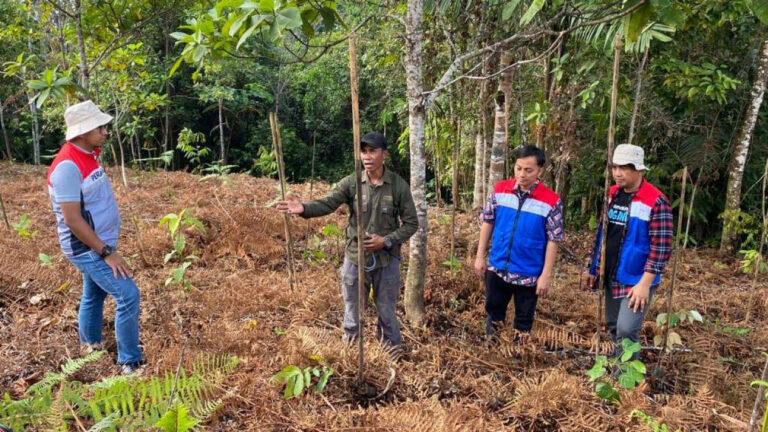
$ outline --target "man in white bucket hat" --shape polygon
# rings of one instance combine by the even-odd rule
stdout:
[[[58,235],[62,251],[81,273],[83,278],[83,290],[78,317],[78,328],[82,350],[86,352],[102,349],[102,323],[104,299],[110,294],[116,301],[115,325],[119,363],[122,373],[133,373],[142,361],[142,353],[139,343],[139,291],[126,262],[116,250],[121,221],[113,191],[105,171],[98,161],[98,155],[107,135],[106,125],[114,118],[102,112],[91,100],[68,107],[64,115],[67,127],[66,141],[51,164],[47,178],[48,188],[58,227]]]
[[[609,197],[604,280],[596,287],[594,281],[600,265],[600,251],[602,235],[602,223],[598,229],[590,270],[586,275],[588,288],[605,289],[606,321],[614,340],[619,346],[625,337],[637,343],[639,332],[653,296],[670,257],[673,231],[673,221],[670,203],[663,193],[644,178],[644,150],[637,145],[621,144],[616,147],[612,160],[612,175],[616,184],[610,188]],[[621,349],[617,349],[616,354],[620,354]]]

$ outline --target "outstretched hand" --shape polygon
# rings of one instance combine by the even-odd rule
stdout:
[[[301,215],[304,211],[304,207],[297,197],[291,194],[286,196],[286,201],[279,201],[273,206],[282,213],[285,213],[297,215]]]

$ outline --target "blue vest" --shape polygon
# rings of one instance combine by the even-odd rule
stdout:
[[[643,181],[639,189],[633,197],[630,205],[628,222],[624,239],[620,249],[616,274],[616,279],[621,285],[634,286],[641,280],[650,251],[650,216],[657,199],[664,194],[647,181]],[[599,228],[591,272],[595,275],[600,256],[600,249],[602,245],[602,223]],[[611,201],[620,188],[615,185],[610,188],[609,199]],[[658,285],[661,279],[660,273],[654,278],[652,285]]]
[[[514,190],[515,179],[499,181],[494,186],[494,196],[497,203],[489,262],[491,266],[499,270],[524,276],[538,277],[543,269],[548,238],[546,234],[546,222],[548,214],[556,206],[559,199],[558,195],[540,182],[526,199],[520,200]]]

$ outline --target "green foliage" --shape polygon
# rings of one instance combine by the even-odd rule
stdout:
[[[447,260],[443,262],[443,265],[453,271],[460,271],[461,269],[461,262],[455,255],[451,255]]]
[[[670,329],[668,334],[667,345],[665,349],[670,349],[677,345],[682,345],[682,339],[678,333],[670,330],[680,324],[686,322],[686,320],[692,324],[696,322],[703,323],[703,316],[696,310],[681,309],[675,313],[670,314],[664,313],[660,313],[656,319],[656,326],[662,330],[667,325]],[[654,346],[660,346],[663,341],[663,334],[658,334],[654,336]]]
[[[194,259],[194,256],[184,257],[184,252],[186,245],[186,238],[183,230],[180,230],[181,227],[193,227],[205,235],[205,228],[200,220],[190,215],[188,209],[184,208],[178,214],[172,213],[167,214],[161,218],[158,227],[166,226],[168,231],[169,237],[171,238],[173,247],[172,251],[165,255],[164,259],[164,263],[170,261],[174,256],[185,259]]]
[[[610,382],[613,378],[610,374],[612,371],[616,370],[618,374],[615,379],[620,387],[629,390],[633,389],[644,380],[646,372],[646,366],[641,360],[631,360],[633,356],[641,351],[642,347],[639,343],[631,341],[630,339],[623,339],[621,344],[622,348],[622,355],[618,357],[597,356],[594,366],[586,372],[590,382],[598,381],[595,387],[596,394],[603,399],[613,403],[618,403],[620,399],[620,395]],[[611,377],[608,381],[600,379],[605,377]]]
[[[323,357],[318,355],[311,355],[310,359],[316,361],[319,365],[307,367],[303,369],[295,365],[287,365],[281,371],[274,375],[268,380],[272,383],[284,384],[283,399],[291,399],[301,396],[304,390],[308,390],[312,385],[313,380],[315,381],[314,388],[315,392],[322,393],[326,386],[329,378],[333,375],[333,371],[326,363]]]
[[[740,250],[739,253],[744,256],[740,263],[741,272],[751,275],[755,274],[756,270],[758,275],[768,273],[768,264],[762,258],[760,252],[755,249],[748,250]]]
[[[224,183],[231,187],[232,183],[228,176],[233,168],[237,168],[237,165],[225,165],[217,162],[209,165],[202,169],[203,177],[199,180],[204,181],[210,179],[219,179]]]
[[[69,69],[59,76],[58,68],[44,70],[39,79],[31,80],[27,81],[27,87],[36,92],[30,101],[36,101],[36,105],[39,109],[49,97],[53,96],[63,101],[67,97],[73,97],[78,91],[82,90],[71,78],[72,68]]]
[[[31,225],[31,221],[27,214],[23,214],[18,222],[12,223],[13,230],[25,240],[27,240],[33,237],[37,234],[36,230],[32,231],[28,231]]]
[[[254,174],[259,173],[264,176],[272,178],[276,177],[278,173],[278,167],[274,151],[265,146],[259,146],[257,157],[254,161],[253,166],[250,172]]]
[[[39,253],[38,257],[41,263],[41,266],[51,266],[52,262],[51,257],[44,253]]]
[[[727,74],[726,66],[719,66],[706,62],[699,66],[680,60],[670,58],[663,62],[658,63],[658,68],[667,75],[662,84],[673,91],[680,98],[689,100],[693,102],[699,101],[716,102],[720,104],[726,104],[728,94],[737,89],[741,82]]]
[[[650,428],[654,432],[668,432],[668,428],[666,424],[662,423],[641,411],[636,409],[634,409],[630,412],[629,419],[638,418],[644,422],[646,426]],[[674,431],[676,432],[680,432],[680,428]]]
[[[192,173],[199,173],[202,168],[202,164],[203,158],[207,157],[210,153],[209,149],[205,147],[200,146],[206,142],[205,134],[198,132],[194,132],[190,129],[185,127],[179,132],[176,148],[182,152],[187,160],[190,164]]]
[[[186,432],[193,429],[199,422],[198,420],[190,416],[183,404],[177,402],[155,425],[165,432]]]
[[[49,373],[39,382],[29,387],[25,393],[26,399],[14,400],[6,393],[0,403],[0,421],[16,430],[31,428],[37,430],[51,430],[74,425],[67,404],[81,418],[94,420],[93,431],[106,430],[146,430],[156,425],[164,430],[186,430],[210,417],[222,405],[222,400],[215,397],[224,378],[234,372],[239,362],[236,357],[222,355],[198,359],[193,366],[193,372],[188,375],[182,367],[178,379],[172,374],[166,373],[163,378],[139,378],[135,376],[115,376],[87,385],[67,379],[90,362],[98,360],[106,352],[97,351],[81,359],[69,360],[61,369],[61,373]],[[168,429],[173,424],[178,429]]]
[[[753,249],[757,249],[758,244],[762,227],[760,222],[755,215],[737,209],[735,210],[725,210],[720,216],[724,221],[724,227],[723,231],[724,235],[731,233],[738,236],[743,239],[741,246],[746,250]]]
[[[188,290],[192,289],[193,287],[190,281],[186,279],[186,272],[187,268],[191,265],[191,262],[185,261],[178,266],[170,270],[170,277],[165,280],[165,286],[174,285],[172,284],[178,285]]]

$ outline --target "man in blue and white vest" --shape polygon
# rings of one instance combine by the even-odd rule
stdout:
[[[515,310],[514,329],[528,333],[532,328],[538,296],[546,295],[550,288],[558,249],[557,243],[563,241],[564,236],[561,200],[557,194],[542,183],[539,178],[544,171],[545,153],[535,146],[521,146],[517,151],[513,178],[497,182],[489,196],[481,216],[482,222],[474,268],[478,277],[485,279],[486,293],[486,335],[492,335],[499,324],[505,322],[507,306],[514,296]],[[486,260],[486,253],[491,237],[492,241],[488,262]]]

